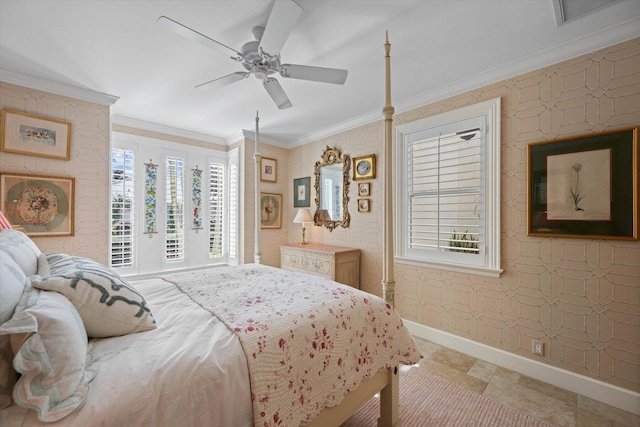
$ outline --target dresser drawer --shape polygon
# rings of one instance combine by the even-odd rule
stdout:
[[[335,246],[312,244],[307,245],[293,244],[283,244],[281,247],[281,268],[287,270],[307,273],[323,277],[358,288],[359,284],[360,250],[355,248],[348,248]]]

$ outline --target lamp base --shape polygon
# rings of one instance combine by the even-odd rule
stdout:
[[[305,241],[305,227],[302,227],[302,242],[301,240],[300,245],[308,245],[310,242]]]

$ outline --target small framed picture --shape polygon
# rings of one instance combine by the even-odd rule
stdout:
[[[370,210],[370,203],[369,199],[358,199],[358,212],[369,212]]]
[[[261,193],[260,201],[261,229],[277,229],[281,228],[282,220],[282,194]]]
[[[295,208],[310,207],[310,177],[304,177],[304,178],[293,179],[293,201],[294,199],[293,207]]]
[[[0,114],[0,151],[39,156],[57,159],[69,160],[70,156],[71,123],[63,121],[4,109]]]
[[[363,197],[368,197],[370,194],[370,183],[359,183],[358,186],[358,196]]]
[[[353,158],[353,179],[356,180],[371,179],[375,178],[376,167],[375,162],[375,154]]]
[[[277,182],[277,159],[262,157],[260,163],[260,169],[261,171],[260,180],[264,182]]]
[[[74,236],[74,178],[32,175],[8,174],[0,174],[0,208],[6,215],[11,224],[23,227],[27,235],[36,237],[55,236]]]

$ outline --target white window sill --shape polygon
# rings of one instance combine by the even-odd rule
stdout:
[[[432,268],[456,272],[499,278],[503,270],[499,268],[494,268],[479,266],[462,265],[450,263],[414,259],[412,258],[394,257],[395,261],[400,264],[404,264],[428,268]]]

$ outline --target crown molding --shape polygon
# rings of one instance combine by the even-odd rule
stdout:
[[[190,139],[225,146],[229,145],[225,139],[210,135],[186,130],[141,120],[119,115],[113,115],[111,118],[111,123],[113,124],[130,127],[146,131],[154,132],[177,137]]]
[[[260,133],[260,138],[258,142],[261,143],[266,143],[270,145],[276,146],[288,149],[292,146],[286,142],[281,140],[282,139],[272,137],[267,134]],[[252,141],[255,141],[255,132],[250,130],[245,130],[243,129],[240,133],[242,137],[237,139],[233,142],[237,142],[241,139]]]
[[[525,60],[518,60],[476,75],[471,78],[453,83],[428,92],[424,92],[396,103],[394,107],[396,114],[408,111],[479,88],[558,63],[639,37],[640,37],[640,17],[635,17],[622,21],[602,30],[591,33],[586,36],[568,41],[530,56]],[[370,112],[315,132],[300,137],[288,143],[290,148],[303,145],[382,119],[382,108]]]
[[[119,97],[89,89],[41,78],[15,72],[4,68],[0,68],[0,80],[9,83],[72,98],[107,106],[113,105],[119,98]]]

